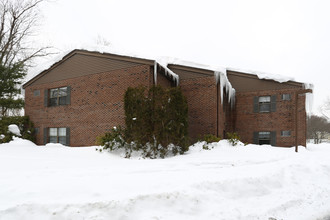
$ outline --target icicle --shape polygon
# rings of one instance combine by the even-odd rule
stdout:
[[[220,71],[215,71],[214,73],[216,80],[217,85],[219,82],[220,96],[221,100],[221,104],[223,104],[223,92],[225,88],[226,93],[228,96],[228,103],[231,103],[231,106],[233,109],[235,101],[235,96],[236,92],[234,88],[232,88],[232,86],[227,77],[226,73],[218,72]]]
[[[162,68],[163,67],[165,71],[165,75],[168,76],[170,76],[175,82],[177,87],[179,84],[179,76],[167,67],[167,64],[162,64],[156,61],[158,65],[159,64]]]
[[[156,61],[154,61],[154,80],[156,86],[157,84],[157,65],[158,65]]]
[[[313,101],[313,93],[306,93],[305,100],[305,108],[307,115],[311,115],[312,111]],[[305,83],[304,82],[304,86],[303,84],[304,89],[309,89],[313,90],[314,86],[313,84]]]

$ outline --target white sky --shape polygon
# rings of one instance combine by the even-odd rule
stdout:
[[[149,0],[52,0],[42,4],[43,24],[39,29],[39,42],[46,45],[50,45],[62,51],[72,49],[83,44],[93,44],[99,36],[111,43],[111,48],[152,56],[168,56],[204,64],[267,72],[293,77],[298,81],[314,83],[314,113],[330,94],[328,87],[330,83],[329,67],[330,39],[330,1],[324,0],[234,0]]]

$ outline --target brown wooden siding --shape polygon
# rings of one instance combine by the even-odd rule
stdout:
[[[179,75],[180,79],[181,80],[197,78],[202,77],[208,77],[214,75],[214,73],[213,71],[205,70],[194,68],[181,66],[172,64],[167,66],[175,73]]]
[[[271,90],[289,89],[293,89],[302,88],[302,84],[301,83],[293,82],[289,82],[281,83],[271,80],[261,80],[255,75],[240,73],[232,71],[227,71],[227,76],[233,87],[238,92],[260,91]]]
[[[42,77],[33,82],[32,85],[38,85],[46,83],[74,78],[88,75],[97,73],[101,73],[116,70],[138,66],[142,64],[137,63],[119,60],[100,57],[88,55],[80,54],[75,54],[70,57],[61,64],[52,69]]]

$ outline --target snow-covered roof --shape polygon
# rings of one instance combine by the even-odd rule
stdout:
[[[294,78],[277,74],[263,72],[259,71],[245,70],[234,68],[222,67],[210,65],[201,64],[193,62],[187,61],[182,60],[177,58],[169,57],[164,56],[156,58],[148,55],[140,55],[125,51],[121,50],[117,50],[113,48],[108,46],[92,45],[82,45],[84,46],[79,46],[72,50],[63,51],[56,56],[44,63],[37,66],[37,67],[30,70],[28,75],[36,77],[36,73],[42,73],[50,68],[62,60],[66,58],[72,51],[79,50],[90,52],[96,52],[102,54],[109,54],[122,56],[140,59],[148,60],[154,62],[155,68],[157,68],[157,64],[165,70],[165,74],[175,81],[178,86],[179,82],[179,75],[172,70],[168,68],[169,63],[170,64],[185,66],[195,68],[208,70],[213,71],[215,76],[216,82],[220,84],[220,89],[223,90],[224,88],[228,96],[228,102],[234,103],[235,97],[235,90],[229,81],[227,75],[227,70],[256,75],[259,79],[272,80],[281,83],[292,81],[294,81]],[[306,110],[310,109],[311,103],[311,95],[309,95],[306,102]],[[313,88],[313,84],[303,83],[305,88]],[[156,82],[157,80],[156,69],[154,76]],[[221,97],[221,102],[223,102],[223,97]],[[220,96],[223,96],[222,91]],[[33,72],[35,74],[30,74]]]
[[[239,72],[256,75],[260,79],[272,80],[277,82],[282,83],[290,81],[295,81],[295,79],[293,77],[285,76],[278,74],[265,72],[252,70],[244,70],[236,68],[227,68],[227,70],[232,71]]]

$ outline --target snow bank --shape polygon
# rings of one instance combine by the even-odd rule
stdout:
[[[326,219],[330,217],[330,163],[329,158],[330,144],[308,145],[307,149],[301,146],[296,154],[293,148],[279,148],[268,146],[251,145],[231,147],[226,140],[210,144],[210,150],[202,150],[204,142],[196,143],[185,155],[164,159],[148,160],[124,159],[106,152],[100,153],[94,147],[72,148],[51,145],[43,146],[36,146],[31,142],[16,138],[12,142],[0,145],[0,220],[17,219],[62,219],[169,219],[225,219],[231,220],[242,219],[246,220],[263,219],[297,219],[301,220]]]
[[[8,131],[12,133],[13,134],[18,135],[16,136],[21,136],[20,131],[17,125],[16,124],[12,124],[8,126]]]

